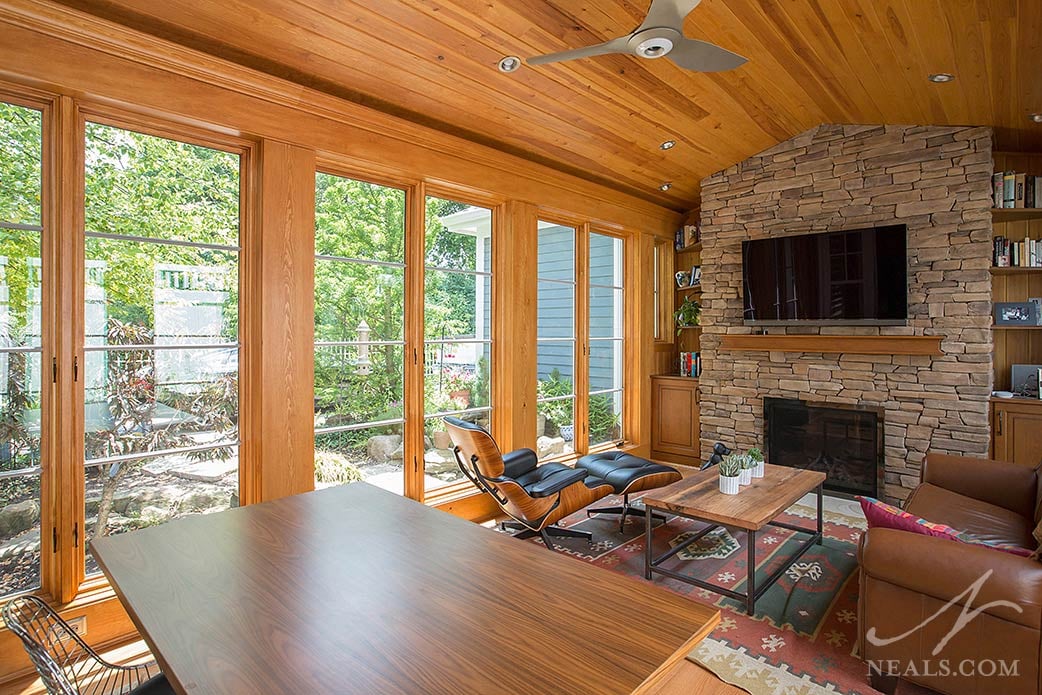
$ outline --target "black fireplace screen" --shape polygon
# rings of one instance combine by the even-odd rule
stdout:
[[[767,463],[826,472],[825,490],[844,495],[864,495],[877,497],[882,486],[883,466],[883,410],[870,407],[835,404],[820,404],[791,399],[765,398],[764,403],[765,452]]]

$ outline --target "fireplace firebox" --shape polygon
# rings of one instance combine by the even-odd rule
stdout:
[[[765,455],[768,463],[825,472],[827,477],[823,489],[842,496],[864,495],[878,497],[883,485],[883,458],[884,454],[883,409],[859,405],[815,403],[794,399],[764,398]]]

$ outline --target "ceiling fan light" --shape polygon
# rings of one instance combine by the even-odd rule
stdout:
[[[505,56],[498,61],[498,70],[505,73],[511,73],[517,70],[521,65],[521,59],[516,56]]]
[[[636,47],[636,54],[642,57],[652,59],[664,57],[672,50],[674,44],[670,39],[663,37],[653,37],[640,42]]]

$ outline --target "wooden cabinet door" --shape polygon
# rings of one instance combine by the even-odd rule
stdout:
[[[652,429],[652,457],[680,463],[695,464],[699,462],[700,437],[698,394],[697,383],[689,378],[653,378]]]
[[[994,436],[994,458],[1009,461],[1034,467],[1042,461],[1042,403],[995,403],[994,408],[993,428]]]

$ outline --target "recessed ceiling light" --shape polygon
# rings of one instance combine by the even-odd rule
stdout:
[[[928,75],[928,80],[934,83],[945,83],[953,81],[955,78],[953,74],[947,73],[936,73]]]
[[[672,186],[672,182],[664,182],[659,186],[659,190],[662,191],[666,191],[670,190]]]
[[[510,73],[516,71],[521,65],[521,59],[516,56],[504,56],[498,63],[498,69],[504,73]]]
[[[676,140],[667,140],[660,144],[660,150],[669,150],[676,146]]]
[[[1037,123],[1042,123],[1042,113],[1032,113],[1028,116],[1031,121]]]

